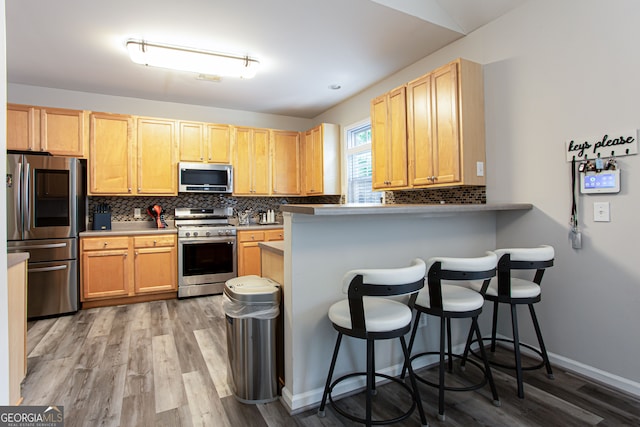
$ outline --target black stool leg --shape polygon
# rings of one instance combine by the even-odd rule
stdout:
[[[448,370],[451,374],[453,371],[453,358],[452,354],[451,329],[451,320],[450,318],[446,318],[447,328],[447,339],[448,361]]]
[[[327,378],[320,407],[319,406],[318,414],[321,418],[325,416],[325,406],[333,374],[341,342],[343,334],[339,332],[336,342],[330,366],[329,372]]]
[[[416,316],[411,335],[408,349],[409,355],[406,359],[401,374],[400,378],[404,380],[406,374],[407,366],[410,362],[410,356],[414,343],[415,338],[419,324],[419,320],[422,313],[420,311],[416,311]]]
[[[472,330],[474,330],[477,338],[480,343],[480,351],[484,366],[486,378],[489,383],[490,387],[493,397],[493,402],[496,407],[501,405],[497,391],[491,371],[490,367],[484,347],[482,344],[482,338],[479,327],[477,321],[477,316],[472,319]]]
[[[423,409],[416,379],[411,365],[410,356],[410,351],[407,349],[406,342],[403,336],[399,337],[405,358],[405,368],[407,368],[409,373],[409,377],[412,387],[414,391],[414,397],[419,413],[421,421],[422,426],[429,426]]]
[[[518,395],[519,398],[524,398],[523,384],[521,359],[519,338],[518,331],[517,312],[517,308],[515,304],[511,304],[511,312],[512,324],[514,347],[515,360],[517,381]]]
[[[445,348],[445,329],[446,321],[445,317],[441,317],[440,326],[440,343],[439,366],[439,391],[438,406],[439,404],[438,413],[438,419],[441,421],[445,421],[444,408],[445,376],[445,362],[444,358]]]
[[[529,309],[533,323],[536,333],[543,359],[546,369],[548,378],[552,379],[554,378],[553,374],[547,353],[542,336],[540,328],[535,311],[533,304],[529,304]]]
[[[367,372],[366,401],[366,425],[371,427],[372,423],[372,394],[374,386],[375,381],[374,376],[374,343],[372,339],[367,339]]]
[[[461,361],[460,366],[461,369],[464,370],[466,363],[467,358],[470,351],[470,347],[473,342],[474,329],[472,324],[470,328]],[[478,342],[482,347],[483,343],[481,337],[478,337]]]
[[[496,342],[496,332],[497,328],[498,312],[498,301],[494,301],[493,304],[493,317],[492,324],[491,345],[491,352],[495,354]]]

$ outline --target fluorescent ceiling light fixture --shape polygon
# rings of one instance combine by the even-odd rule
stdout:
[[[138,64],[209,75],[225,77],[253,78],[259,65],[259,61],[248,56],[221,53],[140,40],[128,39],[126,44],[131,60]]]

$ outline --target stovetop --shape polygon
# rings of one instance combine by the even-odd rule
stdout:
[[[229,223],[229,219],[233,213],[233,208],[175,208],[175,225],[178,230],[178,238],[205,238],[235,236],[236,232],[235,226]]]

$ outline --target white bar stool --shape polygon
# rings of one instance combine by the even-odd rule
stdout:
[[[422,406],[416,381],[409,360],[409,355],[404,336],[410,329],[412,317],[411,309],[404,303],[384,297],[416,294],[424,285],[426,266],[422,259],[414,259],[409,267],[386,269],[365,269],[348,271],[343,280],[343,291],[348,295],[348,299],[337,302],[330,307],[328,314],[333,326],[338,332],[337,338],[318,415],[324,418],[327,396],[336,411],[350,420],[368,425],[366,426],[397,423],[409,417],[417,407],[422,425],[428,425]],[[376,394],[375,377],[381,377],[398,383],[411,394],[412,404],[406,413],[395,418],[386,420],[372,420],[372,397]],[[405,358],[405,364],[408,365],[411,389],[403,381],[385,374],[375,373],[374,348],[374,341],[393,338],[399,338]],[[347,374],[331,382],[343,335],[367,340],[366,371]],[[366,375],[366,405],[364,419],[346,411],[334,402],[331,393],[336,385],[347,378]]]
[[[519,398],[524,398],[524,392],[522,374],[522,370],[534,370],[545,366],[548,378],[553,379],[553,374],[533,304],[541,301],[541,289],[540,284],[546,268],[553,266],[554,258],[554,247],[546,245],[533,248],[519,248],[499,249],[494,252],[499,256],[497,278],[491,281],[485,292],[485,299],[493,302],[493,320],[491,338],[491,353],[495,352],[496,340],[513,344],[515,365],[502,364],[495,361],[489,361],[493,365],[516,370],[517,384],[517,394]],[[516,307],[521,304],[528,305],[531,317],[540,348],[539,349],[519,341],[517,313]],[[496,331],[498,315],[498,307],[500,303],[509,304],[511,309],[511,315],[513,339],[496,339]],[[541,362],[533,366],[522,367],[520,346],[526,347],[540,356]],[[532,281],[512,276],[512,270],[536,270],[535,275]],[[469,334],[465,351],[465,355],[469,352],[472,338]],[[483,338],[484,342],[490,338]],[[473,286],[479,290],[478,285]]]
[[[408,349],[411,354],[415,340],[421,314],[427,314],[440,318],[440,330],[439,351],[422,352],[411,356],[410,361],[428,355],[439,354],[438,383],[425,379],[424,375],[416,374],[416,379],[439,390],[438,420],[445,421],[444,400],[445,391],[469,391],[478,389],[489,383],[493,398],[493,404],[500,407],[500,402],[486,355],[481,347],[483,366],[471,360],[468,361],[483,372],[483,381],[467,386],[447,386],[445,378],[445,351],[448,356],[448,372],[453,374],[453,358],[463,359],[460,366],[464,366],[465,358],[452,352],[451,337],[451,318],[472,318],[470,334],[475,334],[479,340],[481,336],[477,319],[482,310],[484,299],[480,293],[468,287],[472,280],[488,286],[489,280],[496,275],[497,255],[488,251],[485,256],[472,258],[433,257],[428,260],[428,287],[419,292],[416,299],[409,304],[417,311]],[[457,284],[442,283],[456,280]],[[445,350],[445,333],[447,337],[447,347]]]

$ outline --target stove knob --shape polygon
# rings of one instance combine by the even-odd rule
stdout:
[[[232,234],[232,230],[226,230],[225,233],[226,235],[230,235]]]
[[[185,235],[186,237],[190,237],[191,233],[190,232],[186,232]]]
[[[193,235],[195,237],[199,236],[198,235],[198,232],[194,232]]]
[[[210,237],[211,236],[211,232],[209,231],[206,232],[206,237]]]
[[[218,230],[218,235],[222,236],[223,234],[224,236],[224,231],[222,230]]]

